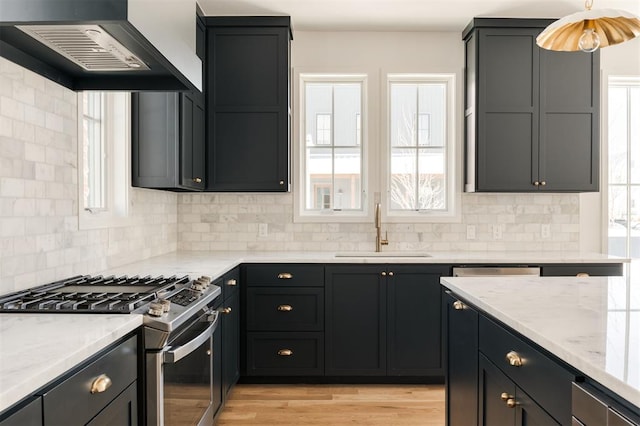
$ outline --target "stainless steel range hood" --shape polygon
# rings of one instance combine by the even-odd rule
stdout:
[[[202,62],[196,54],[196,0],[0,0],[0,55],[73,90],[182,91],[202,90]]]

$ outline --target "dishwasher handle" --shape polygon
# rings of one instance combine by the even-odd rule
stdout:
[[[510,267],[507,266],[503,267],[453,267],[453,277],[487,277],[510,276],[540,276],[541,274],[540,267]]]

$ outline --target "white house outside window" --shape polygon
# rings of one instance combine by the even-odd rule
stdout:
[[[453,77],[428,75],[414,76],[394,75],[389,77],[388,89],[389,93],[388,118],[389,134],[388,162],[389,166],[388,181],[388,215],[413,213],[448,214],[452,210],[453,188],[453,139],[451,106],[453,102],[452,93]]]
[[[356,117],[362,114],[363,77],[315,76],[303,76],[302,83],[304,114],[301,124],[304,142],[302,174],[303,184],[303,212],[307,214],[338,214],[352,212],[361,212],[363,207],[363,151]]]

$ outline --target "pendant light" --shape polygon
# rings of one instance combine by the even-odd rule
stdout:
[[[640,35],[640,17],[625,11],[609,9],[592,10],[593,0],[585,0],[585,10],[566,16],[549,25],[536,39],[537,45],[548,50],[561,51],[577,51],[592,52],[601,47],[605,47],[621,43],[632,39]]]

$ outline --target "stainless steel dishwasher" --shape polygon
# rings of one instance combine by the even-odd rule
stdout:
[[[505,276],[540,276],[540,267],[503,266],[499,267],[489,266],[485,267],[477,266],[462,266],[453,268],[453,277],[482,277]]]

